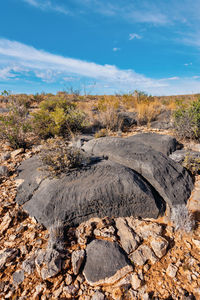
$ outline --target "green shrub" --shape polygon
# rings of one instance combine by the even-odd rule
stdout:
[[[195,175],[200,174],[200,157],[194,157],[188,154],[187,154],[182,164],[183,166],[184,167],[192,173],[192,175]]]
[[[193,139],[200,140],[200,99],[193,101],[188,105],[180,103],[177,109],[174,113],[174,119],[175,129],[178,136],[179,137],[183,139]]]
[[[20,148],[26,148],[29,142],[29,134],[31,130],[30,120],[28,117],[28,110],[24,103],[19,103],[17,99],[12,97],[12,101],[9,105],[9,113],[0,117],[0,138],[7,140],[10,143],[11,147],[15,149]]]
[[[85,125],[85,114],[81,111],[77,109],[75,104],[64,99],[60,99],[56,97],[54,97],[47,100],[42,101],[37,112],[32,114],[33,118],[33,128],[36,134],[45,139],[51,137],[58,136],[69,137],[73,133],[81,130]]]
[[[88,158],[78,149],[77,149],[70,147],[66,141],[60,137],[56,137],[58,138],[52,138],[47,140],[43,145],[43,147],[39,155],[45,169],[55,176],[59,175],[62,173],[68,173],[73,170],[76,169],[80,168],[86,164],[89,163],[89,158]]]

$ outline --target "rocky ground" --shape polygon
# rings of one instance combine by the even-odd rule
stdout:
[[[8,168],[8,175],[6,168],[1,168],[0,172],[5,174],[0,185],[0,285],[0,299],[91,299],[95,300],[112,299],[200,299],[200,222],[198,211],[200,204],[200,177],[197,176],[195,188],[188,205],[195,215],[196,219],[196,229],[188,234],[181,231],[176,231],[170,222],[166,222],[166,218],[158,220],[139,220],[131,217],[114,219],[108,218],[101,219],[94,218],[80,225],[76,228],[69,228],[65,233],[65,243],[61,247],[61,251],[57,251],[59,247],[59,239],[52,242],[51,233],[24,212],[20,206],[15,203],[16,189],[15,177],[17,168],[22,160],[29,158],[35,153],[36,149],[29,150],[25,153],[21,150],[14,151],[4,144],[0,146],[0,154],[3,155],[0,165]],[[102,275],[102,265],[104,271]]]

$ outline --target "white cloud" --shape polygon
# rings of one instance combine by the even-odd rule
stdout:
[[[120,48],[114,47],[113,50],[115,52],[120,51]]]
[[[68,76],[77,75],[113,83],[118,83],[126,85],[130,85],[136,88],[143,88],[151,86],[160,86],[164,84],[156,80],[148,78],[143,75],[139,74],[132,70],[121,70],[113,65],[102,65],[91,62],[65,57],[40,50],[35,49],[35,48],[18,42],[5,39],[0,39],[0,63],[14,64],[15,61],[15,65],[22,69],[22,74],[27,75],[27,72],[34,72],[35,76],[43,80],[52,82],[54,80],[62,79]]]
[[[173,77],[168,78],[165,80],[179,80],[180,78],[181,77],[175,76]]]
[[[129,40],[138,39],[142,39],[142,36],[138,35],[140,34],[134,33],[130,33],[129,36]]]
[[[192,65],[192,62],[188,63],[185,63],[184,66],[188,66]]]
[[[49,11],[56,11],[63,14],[68,15],[70,13],[65,7],[58,5],[53,4],[52,1],[48,0],[21,0],[23,1],[30,5],[45,11],[51,10]]]

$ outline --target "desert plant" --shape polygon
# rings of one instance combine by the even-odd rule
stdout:
[[[53,176],[57,176],[63,173],[68,173],[73,170],[76,169],[81,168],[86,165],[90,162],[88,157],[81,152],[80,150],[69,146],[68,142],[59,137],[55,138],[48,139],[44,144],[43,142],[43,147],[39,155],[41,160],[43,164],[43,168],[50,172]]]
[[[0,136],[1,138],[6,140],[10,143],[11,147],[15,149],[20,148],[26,148],[28,143],[29,138],[28,134],[30,133],[31,129],[30,120],[28,116],[28,110],[26,106],[25,106],[23,102],[21,103],[16,100],[16,98],[12,98],[12,100],[10,104],[9,105],[9,113],[6,115],[0,117]]]
[[[64,234],[65,228],[64,223],[59,220],[55,220],[54,224],[53,224],[48,228],[49,232],[48,247],[48,249],[54,249],[62,253],[63,252],[65,251],[65,239]]]
[[[95,138],[97,138],[104,137],[108,135],[108,132],[106,128],[103,128],[101,129],[97,132],[95,134]]]
[[[176,231],[182,231],[188,233],[194,230],[195,226],[195,221],[192,214],[188,211],[187,207],[183,204],[182,205],[178,205],[173,207],[171,210],[171,220],[173,224]]]
[[[192,175],[195,175],[200,174],[200,155],[199,157],[195,157],[191,155],[188,153],[185,157],[185,158],[182,164],[183,166],[184,167],[191,172]]]
[[[200,98],[197,100],[192,101],[189,105],[181,103],[181,101],[174,113],[174,118],[175,130],[178,137],[184,139],[193,139],[200,140]]]
[[[113,131],[120,130],[121,128],[121,124],[120,119],[118,113],[119,104],[119,100],[117,97],[113,96],[104,96],[99,100],[97,105],[98,113],[98,118],[103,127],[107,129],[107,131]]]
[[[65,99],[54,97],[51,98],[40,103],[39,111],[32,114],[33,118],[33,128],[36,134],[45,139],[50,137],[59,136],[68,137],[74,133],[82,129],[85,125],[85,114],[81,111],[77,109],[75,104]]]

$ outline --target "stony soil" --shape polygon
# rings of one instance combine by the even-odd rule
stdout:
[[[40,276],[37,267],[25,272],[22,263],[35,254],[39,249],[46,249],[49,235],[49,232],[41,225],[31,218],[15,203],[16,189],[15,179],[16,175],[16,169],[22,160],[26,159],[34,154],[34,150],[27,150],[27,152],[18,154],[4,144],[0,144],[0,155],[6,152],[11,152],[11,158],[6,161],[0,163],[8,167],[10,176],[4,177],[0,185],[0,299],[88,299],[162,299],[200,299],[200,221],[198,209],[200,212],[200,176],[196,178],[196,186],[189,202],[188,207],[195,213],[196,221],[196,228],[193,232],[188,234],[179,231],[175,232],[171,223],[166,223],[166,219],[144,221],[148,224],[155,224],[156,222],[162,226],[162,235],[168,242],[168,246],[164,255],[155,262],[149,261],[140,267],[135,264],[133,272],[112,285],[105,284],[101,286],[92,286],[88,284],[81,271],[75,276],[71,258],[74,251],[86,248],[87,240],[91,238],[106,239],[111,241],[116,240],[120,245],[120,240],[117,230],[115,221],[107,218],[93,220],[93,227],[88,223],[82,224],[78,228],[70,228],[66,233],[66,252],[63,259],[62,271],[52,278],[44,279]],[[144,239],[144,244],[149,245],[150,238]]]

